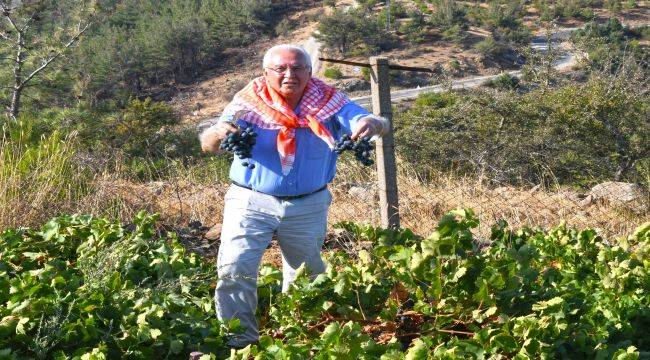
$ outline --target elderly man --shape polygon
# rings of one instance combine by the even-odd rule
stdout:
[[[234,124],[253,126],[258,137],[249,162],[256,166],[243,166],[236,156],[230,170],[232,185],[226,194],[221,239],[218,255],[218,279],[215,296],[217,315],[222,321],[237,317],[246,332],[232,337],[228,345],[240,348],[257,341],[259,336],[255,315],[257,304],[257,276],[262,256],[275,233],[282,253],[283,265],[283,291],[287,290],[298,268],[304,263],[312,274],[322,273],[325,269],[320,253],[326,232],[328,207],[333,199],[326,185],[334,179],[337,155],[333,150],[334,141],[345,133],[352,134],[352,138],[382,136],[389,127],[384,119],[372,115],[332,87],[311,76],[311,59],[301,46],[279,45],[267,50],[263,60],[263,76],[255,79],[239,92],[225,109],[218,122],[203,132],[200,137],[203,151],[218,153],[220,141],[229,133],[238,131]]]

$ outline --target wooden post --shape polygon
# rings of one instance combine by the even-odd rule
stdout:
[[[387,119],[389,123],[389,131],[385,136],[377,141],[376,146],[377,170],[380,200],[381,222],[382,227],[389,228],[399,228],[400,224],[398,206],[398,194],[396,170],[392,121],[392,115],[389,78],[389,62],[387,58],[383,57],[370,57],[370,64],[372,69],[371,74],[371,89],[373,113]]]

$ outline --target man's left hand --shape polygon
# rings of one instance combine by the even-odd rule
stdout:
[[[358,121],[356,128],[353,132],[351,138],[354,140],[365,137],[382,136],[388,131],[387,120],[379,117],[373,116],[366,116]]]

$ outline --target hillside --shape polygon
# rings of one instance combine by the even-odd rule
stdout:
[[[218,70],[207,72],[195,83],[181,87],[170,103],[182,118],[183,122],[196,123],[219,114],[234,94],[252,78],[261,74],[261,58],[267,47],[280,43],[306,44],[317,29],[320,15],[332,13],[333,9],[348,9],[358,5],[355,1],[338,0],[335,7],[329,7],[318,1],[297,2],[293,11],[286,16],[287,23],[282,23],[289,29],[277,37],[262,39],[245,48],[231,49],[225,54],[227,61]],[[409,21],[408,16],[395,20],[393,32],[398,43],[395,48],[377,53],[404,65],[430,68],[436,70],[436,75],[407,74],[393,80],[392,88],[397,89],[436,84],[451,79],[477,77],[520,68],[522,63],[513,62],[513,53],[508,52],[486,60],[476,48],[477,44],[490,36],[491,32],[489,28],[466,24],[460,41],[447,40],[440,30],[432,29],[424,41],[409,44],[399,26]],[[552,32],[556,29],[581,27],[586,23],[586,19],[558,18],[551,22],[540,20],[540,12],[533,3],[524,7],[525,16],[521,18],[523,26],[529,30],[532,36],[542,36],[548,31]],[[638,2],[637,7],[632,9],[623,9],[615,13],[605,7],[593,7],[593,15],[597,22],[614,17],[629,26],[650,23],[650,13],[646,2]],[[327,79],[322,73],[329,65],[323,63],[316,75],[327,82],[339,86],[354,78],[363,77],[350,66],[337,66],[345,77],[340,80]],[[366,62],[367,56],[343,56],[324,47],[320,56]],[[416,8],[418,1],[392,2],[407,9]],[[488,3],[460,2],[467,7],[488,8]],[[383,2],[379,1],[372,10],[379,13],[384,9]],[[366,95],[369,90],[360,90],[351,93],[356,96]]]

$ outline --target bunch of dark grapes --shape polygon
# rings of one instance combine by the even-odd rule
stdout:
[[[351,139],[350,135],[344,134],[339,141],[335,142],[335,153],[340,154],[347,150],[354,151],[356,159],[360,161],[364,166],[369,166],[375,163],[371,158],[371,154],[374,149],[373,145],[369,143],[370,137],[364,137],[356,141],[356,142]]]
[[[245,160],[252,157],[252,149],[255,144],[258,134],[254,132],[252,127],[243,128],[239,126],[239,131],[234,133],[229,133],[221,143],[220,148],[233,153],[243,160],[242,165],[252,169],[256,166],[255,165]]]

